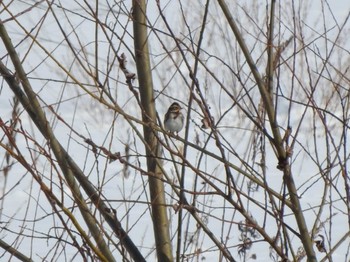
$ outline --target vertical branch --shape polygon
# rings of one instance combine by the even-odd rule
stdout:
[[[270,123],[271,128],[274,138],[274,145],[276,149],[278,156],[281,160],[285,160],[286,156],[286,153],[281,143],[277,143],[277,141],[282,141],[281,134],[279,130],[277,120],[275,117],[275,112],[272,101],[271,102],[271,97],[260,74],[247,46],[236,24],[232,15],[229,10],[229,9],[224,0],[218,0],[220,6],[231,28],[242,51],[256,82],[266,110]]]
[[[172,249],[169,230],[169,223],[167,215],[165,196],[164,189],[164,185],[161,179],[163,175],[162,170],[157,162],[157,158],[160,152],[159,148],[160,146],[151,125],[156,122],[156,113],[154,99],[154,94],[151,71],[148,44],[148,39],[146,21],[146,4],[144,0],[133,0],[134,36],[135,56],[141,96],[142,116],[143,120],[146,124],[143,126],[144,130],[144,135],[146,143],[145,147],[146,149],[148,171],[154,175],[149,177],[149,183],[152,206],[152,216],[158,261],[173,261]]]
[[[193,72],[191,75],[192,81],[190,89],[190,98],[188,103],[187,120],[186,126],[188,127],[190,119],[191,113],[192,104],[194,96],[194,92],[197,82],[197,78],[196,78],[198,70],[199,58],[200,52],[202,47],[202,43],[207,20],[208,13],[210,0],[207,0],[205,6],[202,24],[198,41],[196,54],[195,55],[195,59],[193,68]],[[180,261],[181,257],[181,251],[182,243],[186,243],[186,239],[183,239],[182,230],[183,211],[180,207],[178,217],[177,243],[176,258],[177,261]],[[180,202],[182,205],[185,201],[184,189],[185,187],[185,165],[183,165],[181,170],[180,187]],[[186,159],[188,146],[185,142],[183,153],[183,158]],[[186,127],[185,132],[185,140],[187,141],[189,137],[189,133],[190,129]]]
[[[304,216],[301,207],[297,191],[292,174],[290,165],[288,161],[288,155],[283,145],[283,140],[278,125],[275,107],[274,109],[273,99],[271,99],[271,94],[273,83],[273,42],[274,10],[271,10],[271,14],[269,28],[268,51],[269,58],[268,59],[268,66],[267,70],[268,74],[267,86],[263,81],[255,63],[252,58],[248,48],[224,0],[218,0],[220,6],[236,38],[248,64],[257,84],[270,124],[273,135],[273,143],[277,152],[278,162],[278,168],[283,171],[283,177],[289,192],[292,205],[292,209],[297,223],[301,237],[300,237],[309,261],[316,261],[315,253],[312,246],[312,241],[309,234]],[[275,0],[272,0],[271,8],[275,9]]]
[[[268,93],[269,91],[271,98],[271,102],[272,100],[273,84],[274,64],[273,40],[274,34],[274,27],[275,7],[275,0],[271,0],[270,20],[268,29],[267,56],[267,64],[266,73],[267,85]]]

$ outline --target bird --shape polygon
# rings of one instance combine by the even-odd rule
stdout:
[[[181,107],[177,102],[173,102],[166,113],[164,117],[164,126],[165,130],[170,132],[171,134],[175,134],[176,131],[177,135],[182,129],[184,124],[184,116],[181,111],[182,108]]]

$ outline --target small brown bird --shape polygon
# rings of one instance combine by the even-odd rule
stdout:
[[[175,103],[172,103],[164,117],[164,128],[171,133],[177,133],[181,131],[183,127],[184,123],[184,116],[181,111],[182,108],[180,106],[177,102],[173,102]]]

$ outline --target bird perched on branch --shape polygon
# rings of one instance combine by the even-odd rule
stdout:
[[[176,134],[182,130],[184,123],[184,116],[181,111],[182,108],[181,107],[177,102],[173,102],[175,103],[172,103],[164,117],[164,126],[165,130],[166,130],[173,134],[176,132]]]

